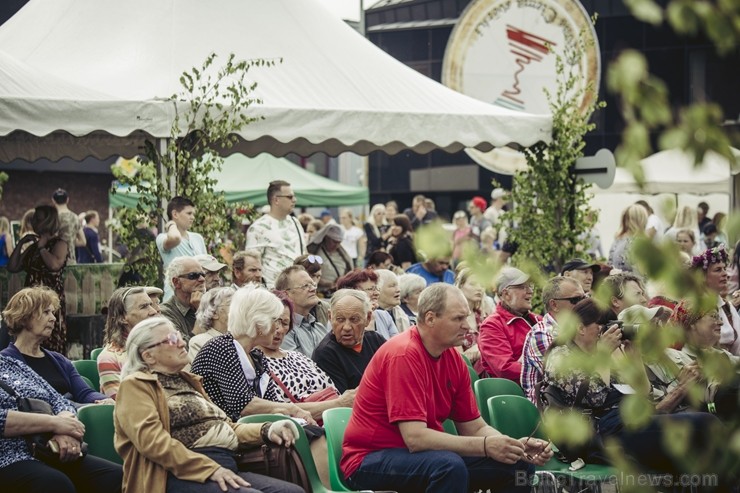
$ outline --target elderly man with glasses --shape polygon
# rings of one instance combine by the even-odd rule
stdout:
[[[579,281],[573,278],[561,276],[557,276],[548,280],[542,292],[543,303],[547,311],[543,319],[534,325],[526,337],[522,354],[522,369],[520,381],[526,397],[537,405],[535,390],[537,383],[543,380],[544,372],[544,356],[557,334],[558,326],[557,317],[565,311],[570,311],[577,303],[586,298],[584,289]]]
[[[540,316],[531,312],[531,302],[534,292],[529,275],[514,267],[505,267],[500,271],[496,281],[496,286],[499,302],[494,312],[480,325],[478,343],[484,376],[506,378],[519,384],[522,368],[521,357],[525,339],[532,326],[541,320]]]
[[[196,318],[195,316],[202,296],[205,291],[205,274],[199,262],[192,257],[178,257],[171,261],[165,273],[166,282],[173,288],[174,295],[161,305],[162,316],[168,319],[182,335],[186,345],[192,336]]]
[[[314,351],[324,337],[329,333],[329,329],[316,318],[316,308],[320,301],[316,293],[317,286],[303,266],[297,265],[292,265],[281,272],[275,283],[275,289],[286,292],[288,297],[294,305],[293,324],[293,329],[287,333],[281,345],[281,349],[298,351],[311,358]]]

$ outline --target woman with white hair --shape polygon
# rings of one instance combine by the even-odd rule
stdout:
[[[153,317],[136,325],[126,341],[127,362],[122,374],[114,416],[116,449],[123,459],[123,491],[192,492],[216,493],[222,491],[258,492],[262,488],[268,491],[302,492],[301,488],[296,485],[258,474],[238,471],[234,455],[240,444],[257,447],[269,442],[291,446],[299,435],[294,423],[287,419],[271,423],[235,424],[220,408],[210,401],[197,377],[183,370],[189,360],[185,342],[170,321],[162,317]]]
[[[399,283],[401,302],[400,306],[408,318],[410,325],[416,325],[417,321],[419,296],[426,287],[426,280],[417,274],[407,273],[399,276]]]
[[[379,308],[388,312],[394,322],[400,333],[409,328],[411,324],[409,318],[400,306],[401,302],[401,290],[400,292],[398,277],[391,270],[377,270],[379,295],[378,302]]]
[[[223,287],[210,290],[205,293],[201,299],[199,307],[196,313],[196,328],[200,328],[201,332],[191,338],[188,345],[190,359],[193,360],[204,344],[213,338],[221,335],[227,332],[229,308],[233,295],[236,290],[232,287]]]
[[[209,341],[202,347],[192,363],[192,372],[202,377],[203,385],[210,398],[235,422],[242,416],[265,413],[272,414],[283,414],[304,420],[309,424],[303,428],[311,442],[311,449],[322,479],[326,478],[328,483],[328,459],[323,431],[316,423],[310,411],[311,404],[284,402],[279,393],[277,384],[270,378],[268,360],[258,346],[269,346],[282,322],[284,305],[276,295],[265,289],[254,285],[248,285],[236,291],[232,297],[228,320],[228,332]]]

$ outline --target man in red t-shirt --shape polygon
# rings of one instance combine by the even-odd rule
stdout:
[[[477,489],[500,491],[529,491],[528,477],[534,472],[531,464],[543,464],[553,455],[547,443],[537,439],[515,439],[501,434],[482,420],[476,405],[467,368],[455,347],[461,344],[470,327],[467,322],[469,311],[468,303],[459,288],[443,283],[435,283],[424,290],[419,297],[418,325],[386,342],[377,352],[366,369],[356,395],[352,415],[345,434],[341,467],[349,485],[355,489],[441,492],[466,492]],[[442,423],[449,418],[455,422],[459,436],[444,433]]]

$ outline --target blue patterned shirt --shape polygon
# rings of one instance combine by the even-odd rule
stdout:
[[[49,403],[56,414],[66,411],[76,414],[74,406],[56,391],[40,376],[24,363],[13,358],[0,355],[0,378],[4,383],[13,388],[18,395],[43,400]],[[29,452],[24,437],[4,437],[8,411],[17,411],[16,399],[7,393],[4,389],[0,388],[0,469],[19,461],[33,459]]]

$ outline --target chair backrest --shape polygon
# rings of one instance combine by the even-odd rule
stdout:
[[[460,355],[465,362],[466,364],[469,368],[473,368],[473,365],[469,358],[464,354],[462,353],[460,353]]]
[[[97,359],[99,355],[103,350],[102,346],[98,348],[95,348],[91,350],[91,359],[97,361]]]
[[[80,375],[88,378],[93,386],[94,390],[100,391],[100,387],[99,376],[97,365],[97,361],[93,360],[73,360],[72,362],[76,369]]]
[[[524,397],[512,395],[495,396],[488,399],[486,404],[490,417],[492,426],[502,433],[515,438],[527,437],[536,429],[534,436],[538,438],[544,438],[544,432],[538,426],[540,420],[540,416],[539,412],[534,404]]]
[[[458,435],[458,433],[454,421],[450,419],[448,419],[443,422],[443,427],[445,432],[452,435]]]
[[[86,377],[81,375],[82,380],[92,389],[96,391],[99,391],[99,389],[95,389],[92,382],[91,382],[89,378]]]
[[[322,485],[310,448],[310,445],[307,437],[301,425],[296,422],[299,434],[299,437],[294,446],[303,461],[306,472],[311,483],[312,493],[332,493]],[[238,420],[239,423],[255,423],[274,422],[290,418],[284,415],[266,414],[257,414],[243,417]]]
[[[88,453],[121,465],[123,461],[116,451],[114,445],[114,436],[115,432],[113,419],[114,405],[98,404],[100,405],[89,405],[81,407],[78,411],[78,418],[85,426],[85,432],[84,439],[88,444]]]
[[[477,373],[472,366],[468,366],[471,381],[471,385],[474,386],[475,382],[479,380],[479,377]]]
[[[523,389],[517,384],[511,380],[500,378],[483,378],[473,382],[473,387],[478,407],[482,417],[486,423],[492,425],[487,406],[487,402],[490,397],[501,395],[509,395],[524,396]]]
[[[332,489],[336,491],[353,491],[344,483],[344,477],[339,465],[342,453],[342,445],[346,427],[351,415],[352,409],[343,407],[329,409],[324,411],[322,415],[326,434],[328,453],[328,459],[330,482]]]

